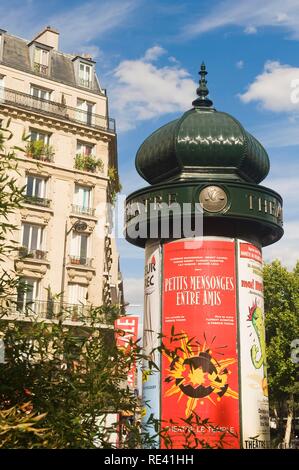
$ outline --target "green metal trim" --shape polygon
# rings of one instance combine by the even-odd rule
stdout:
[[[208,186],[216,186],[224,190],[227,196],[227,203],[224,209],[218,212],[210,212],[203,210],[203,220],[209,233],[209,226],[217,224],[218,230],[214,234],[219,236],[223,235],[221,228],[221,222],[226,230],[230,223],[230,236],[243,237],[250,224],[257,229],[256,240],[259,244],[265,246],[279,240],[283,234],[282,209],[282,199],[279,194],[268,188],[247,183],[222,181],[209,181],[196,181],[162,184],[144,188],[131,194],[126,201],[125,230],[132,224],[136,223],[136,215],[139,215],[139,222],[148,224],[156,218],[161,219],[169,217],[169,208],[172,203],[177,203],[181,208],[184,203],[190,203],[189,210],[183,214],[194,216],[198,210],[202,211],[199,201],[199,193]],[[145,240],[132,240],[127,236],[128,241],[139,246],[144,246]],[[138,212],[140,204],[144,205],[146,211],[142,214]],[[236,229],[232,229],[235,223]]]

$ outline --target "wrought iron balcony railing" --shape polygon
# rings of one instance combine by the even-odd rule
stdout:
[[[37,62],[35,62],[34,65],[34,71],[43,75],[48,75],[49,66],[41,64]]]
[[[91,82],[92,84],[91,80],[85,79],[80,77],[79,80],[80,85],[84,87],[89,88],[91,87]]]
[[[108,311],[104,306],[96,306],[89,304],[88,305],[79,302],[75,304],[62,302],[58,300],[49,299],[44,301],[38,299],[29,301],[22,295],[0,299],[0,320],[29,321],[37,319],[47,321],[62,321],[67,323],[78,322],[82,322],[87,326],[93,322],[93,324],[104,325],[109,329],[114,328],[114,322],[118,316],[117,310]]]
[[[83,257],[77,256],[69,255],[69,264],[75,265],[79,265],[83,266],[92,267],[92,258]]]
[[[93,208],[76,205],[72,204],[72,206],[71,210],[73,214],[80,215],[88,215],[94,217],[95,213],[95,209]]]
[[[36,97],[31,95],[7,88],[1,86],[0,91],[0,105],[5,104],[11,106],[18,107],[22,109],[26,109],[43,114],[51,116],[67,121],[75,122],[89,127],[106,130],[113,133],[115,132],[115,120],[107,117],[92,113],[76,108],[67,106],[64,104]]]
[[[51,200],[44,198],[39,197],[30,195],[26,195],[24,196],[25,200],[25,203],[33,205],[36,205],[48,208],[50,207]]]
[[[90,317],[92,307],[87,305],[79,304],[61,303],[57,301],[50,300],[46,301],[34,300],[36,301],[27,302],[22,298],[20,299],[9,299],[5,305],[1,305],[0,310],[0,318],[15,316],[20,319],[29,318],[33,316],[43,319],[56,320],[60,319],[74,321],[82,321],[87,319]],[[103,315],[103,318],[98,318],[104,323],[106,322]]]
[[[38,249],[34,249],[32,250],[28,248],[25,246],[21,246],[18,251],[19,251],[19,257],[22,258],[31,258],[37,260],[47,260],[47,251],[42,250]]]

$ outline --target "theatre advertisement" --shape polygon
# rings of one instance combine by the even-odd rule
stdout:
[[[239,309],[240,347],[241,373],[241,384],[242,398],[241,402],[243,447],[247,449],[265,448],[269,447],[269,415],[266,356],[264,306],[262,264],[262,255],[260,249],[249,243],[238,241]]]
[[[237,327],[235,241],[227,238],[207,237],[181,240],[166,243],[163,248],[162,309],[162,330],[163,334],[162,375],[161,383],[162,391],[162,420],[169,424],[168,436],[172,443],[173,448],[182,448],[187,444],[195,444],[194,436],[202,442],[197,447],[207,444],[212,447],[236,448],[240,447],[237,336]],[[165,447],[163,440],[160,446]]]
[[[149,362],[144,360],[143,377],[143,393],[144,411],[143,422],[146,423],[149,417],[153,415],[155,419],[160,419],[160,367],[161,357],[160,352],[156,349],[160,346],[161,322],[161,249],[158,243],[147,242],[145,253],[145,268],[144,279],[145,283],[144,294],[144,323],[143,346],[144,353],[159,369],[159,370],[154,367],[149,367]],[[156,433],[153,426],[152,431],[148,430],[152,435]]]

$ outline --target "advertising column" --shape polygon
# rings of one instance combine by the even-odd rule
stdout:
[[[246,449],[265,448],[270,447],[269,424],[269,412],[266,361],[266,353],[263,286],[262,261],[262,255],[260,249],[247,242],[238,241],[239,315],[240,343],[241,383],[242,426],[243,446]]]
[[[238,368],[237,345],[235,243],[233,239],[213,237],[180,240],[167,243],[163,246],[162,326],[164,349],[162,361],[162,378],[161,419],[170,425],[168,436],[172,443],[172,448],[182,448],[186,443],[186,437],[189,433],[189,443],[196,438],[202,442],[198,446],[240,448],[239,431]],[[201,419],[197,423],[195,418],[189,421],[195,414]],[[161,442],[161,447],[165,447],[165,443]]]

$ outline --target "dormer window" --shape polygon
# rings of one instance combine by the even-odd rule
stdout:
[[[95,63],[90,57],[86,55],[85,57],[77,56],[73,58],[74,68],[76,79],[78,86],[86,88],[93,88],[95,71],[94,72],[94,67]]]
[[[92,66],[88,65],[84,63],[80,62],[79,69],[79,79],[80,85],[84,87],[89,88],[91,87],[92,79]]]
[[[42,73],[40,74],[46,75],[48,74],[49,64],[49,50],[47,50],[37,46],[35,46],[34,53],[34,68],[35,72]]]

